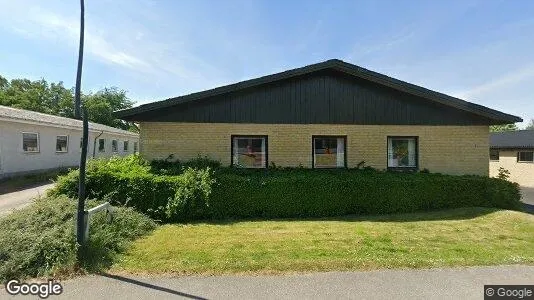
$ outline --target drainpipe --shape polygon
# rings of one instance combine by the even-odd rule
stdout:
[[[98,138],[103,134],[103,131],[101,131],[94,139],[93,152],[92,157],[95,158],[96,143]]]

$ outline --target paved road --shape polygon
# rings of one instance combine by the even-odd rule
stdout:
[[[534,214],[534,187],[523,187],[521,188],[522,196],[522,202],[524,202],[526,211]]]
[[[85,276],[63,282],[64,293],[59,297],[52,297],[48,299],[81,299],[86,300],[89,295],[91,299],[260,299],[423,299],[483,299],[483,284],[534,284],[534,266],[498,266],[496,267],[483,267],[419,270],[387,270],[364,272],[338,272],[277,276],[223,276],[201,277],[156,277],[150,278],[129,276],[125,277],[111,275],[103,276]],[[0,290],[0,299],[7,295],[6,290]]]
[[[21,190],[14,192],[3,194],[0,195],[0,216],[8,213],[17,208],[21,208],[29,204],[36,197],[44,195],[47,190],[54,186],[52,182],[44,184]]]

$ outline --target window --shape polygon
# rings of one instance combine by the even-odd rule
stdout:
[[[388,168],[417,168],[418,166],[417,162],[418,158],[418,137],[388,137],[388,151],[387,155],[388,159]]]
[[[135,154],[136,153],[138,152],[138,142],[134,142],[133,146],[134,148],[133,150]]]
[[[128,141],[124,141],[123,144],[123,150],[124,152],[128,152],[129,141],[128,143]]]
[[[79,146],[80,150],[83,146],[83,138],[84,137],[80,138],[80,142]]]
[[[116,140],[112,140],[112,152],[118,152],[118,141]]]
[[[517,161],[520,162],[534,162],[534,151],[519,151],[518,154]]]
[[[68,152],[68,136],[66,135],[61,135],[56,137],[56,152],[59,153],[64,153]]]
[[[267,136],[232,136],[232,165],[239,167],[248,168],[267,168]]]
[[[346,136],[312,136],[313,152],[313,168],[341,168],[346,167],[346,158],[345,154],[346,150]]]
[[[99,152],[105,152],[105,139],[99,139],[99,149],[98,147]]]
[[[23,140],[22,143],[22,147],[24,152],[39,152],[39,137],[38,133],[31,133],[23,132],[22,135]]]
[[[499,150],[495,149],[490,149],[490,161],[499,161]]]

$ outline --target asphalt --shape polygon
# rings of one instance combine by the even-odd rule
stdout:
[[[523,204],[524,202],[525,210],[530,213],[534,215],[534,187],[521,187],[522,199]]]
[[[81,277],[61,282],[64,292],[59,296],[53,296],[48,299],[212,299],[424,299],[483,299],[484,285],[491,284],[534,284],[534,266],[497,266],[495,267],[481,267],[415,270],[386,270],[362,272],[337,272],[274,276],[223,276],[201,277],[145,277],[109,275],[101,276],[94,275]],[[13,299],[24,298],[19,296],[10,296],[3,288],[0,292],[0,298]]]
[[[33,186],[29,188],[23,189],[13,192],[2,194],[0,194],[0,216],[5,215],[9,213],[15,209],[21,208],[31,203],[34,198],[45,195],[45,191],[53,187],[53,183],[45,183],[39,185]]]

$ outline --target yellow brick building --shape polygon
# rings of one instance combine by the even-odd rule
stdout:
[[[184,96],[169,99],[117,112],[117,116],[125,120],[138,122],[140,126],[140,153],[148,159],[172,159],[187,160],[202,155],[221,161],[225,165],[256,168],[263,168],[270,165],[315,168],[351,168],[369,166],[380,169],[421,170],[451,174],[466,174],[489,175],[489,125],[516,122],[522,119],[420,87],[337,60],[329,61]]]

